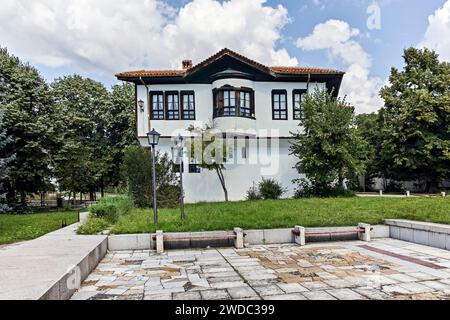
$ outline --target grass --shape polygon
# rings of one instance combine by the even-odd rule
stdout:
[[[154,232],[156,229],[168,232],[193,231],[230,230],[236,226],[246,229],[281,228],[297,225],[308,227],[333,226],[351,226],[361,222],[373,224],[379,224],[388,218],[398,218],[450,224],[450,198],[381,198],[373,197],[367,198],[354,197],[350,198],[300,199],[234,202],[224,203],[203,203],[187,205],[185,209],[187,219],[181,223],[179,209],[159,209],[159,224],[157,228],[153,223],[153,214],[151,209],[134,209],[129,213],[120,217],[118,222],[113,225],[111,232],[115,234],[122,234]]]
[[[53,231],[61,228],[63,219],[67,219],[67,224],[69,225],[78,221],[78,213],[73,211],[65,211],[61,212],[51,212],[27,214],[22,215],[4,214],[0,214],[0,244],[7,244],[25,240],[30,240],[36,238]]]

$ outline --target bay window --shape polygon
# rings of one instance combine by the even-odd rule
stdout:
[[[249,88],[234,88],[230,86],[225,86],[219,89],[215,89],[213,92],[214,102],[214,117],[239,117],[254,118],[254,91]]]

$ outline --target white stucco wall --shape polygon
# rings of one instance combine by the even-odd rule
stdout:
[[[248,145],[248,152],[246,160],[242,158],[242,148],[245,143],[243,139],[236,140],[236,147],[233,153],[234,158],[230,164],[226,164],[224,175],[229,195],[229,199],[233,201],[244,200],[248,189],[254,184],[259,183],[263,178],[273,178],[280,182],[286,190],[284,197],[289,197],[293,196],[295,189],[292,180],[301,177],[294,168],[297,159],[289,154],[289,149],[290,143],[288,139],[273,139],[268,148],[267,139],[250,139]],[[205,169],[201,169],[201,173],[189,173],[188,166],[189,160],[185,156],[184,163],[184,173],[183,175],[186,198],[186,202],[191,203],[203,201],[224,201],[224,193],[215,171],[209,171]],[[169,138],[162,138],[157,148],[160,152],[164,152],[171,156],[171,147],[173,143]],[[254,159],[258,159],[257,163],[252,163]],[[268,153],[268,149],[272,150]]]
[[[238,146],[234,155],[239,160],[241,164],[227,164],[224,174],[230,200],[236,201],[245,199],[247,190],[255,183],[259,183],[263,178],[273,178],[279,181],[286,189],[285,197],[291,197],[294,193],[295,187],[291,180],[301,177],[294,168],[297,159],[289,154],[290,143],[288,139],[278,138],[291,136],[290,132],[299,130],[299,120],[293,120],[292,91],[296,89],[307,89],[307,83],[280,82],[257,82],[241,79],[222,79],[209,84],[161,85],[148,85],[148,91],[195,90],[196,121],[168,120],[149,120],[149,112],[147,95],[147,88],[142,85],[137,86],[137,100],[143,100],[145,104],[144,112],[138,111],[138,135],[143,146],[148,146],[145,136],[151,127],[157,130],[162,136],[157,149],[170,155],[173,142],[169,137],[175,137],[180,133],[187,136],[191,134],[184,131],[192,124],[197,126],[207,123],[211,124],[213,120],[213,89],[228,85],[236,87],[249,87],[255,90],[255,114],[256,120],[236,117],[217,118],[216,125],[222,129],[253,129],[256,134],[249,141],[248,154],[247,159],[242,159],[241,148],[244,139],[237,139]],[[184,183],[186,198],[186,202],[191,203],[203,201],[224,201],[224,194],[218,178],[216,172],[202,169],[201,173],[189,173],[188,166],[189,160],[185,158]],[[288,120],[272,120],[272,90],[287,90]],[[309,93],[317,88],[325,90],[325,83],[309,83]],[[268,141],[267,137],[272,137],[270,151],[268,151]]]
[[[137,85],[137,90],[138,100],[144,101],[145,105],[144,112],[138,111],[138,133],[139,137],[144,137],[149,130],[150,126],[155,129],[164,136],[174,136],[178,135],[179,131],[188,128],[191,124],[198,125],[202,123],[213,123],[213,88],[217,88],[227,84],[236,87],[241,87],[241,86],[253,88],[255,92],[255,114],[256,120],[251,120],[242,118],[224,119],[217,118],[219,122],[225,122],[231,126],[244,129],[248,129],[250,126],[257,131],[264,130],[269,130],[269,136],[276,134],[270,134],[270,129],[278,129],[280,137],[286,137],[290,136],[290,132],[298,130],[298,120],[293,120],[292,91],[296,89],[307,89],[307,83],[280,82],[257,82],[241,79],[223,79],[215,81],[211,84],[186,84],[164,85],[148,85],[148,91],[193,90],[195,93],[196,121],[172,120],[149,120],[149,111],[147,95],[147,88],[142,85]],[[278,90],[278,89],[287,91],[288,120],[272,120],[272,90]],[[309,88],[309,92],[313,92],[316,88],[325,89],[325,83],[310,83]],[[260,136],[266,136],[263,132]]]

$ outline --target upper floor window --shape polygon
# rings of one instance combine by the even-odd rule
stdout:
[[[254,93],[252,89],[246,88],[235,88],[228,86],[226,86],[219,89],[214,89],[214,117],[220,117],[233,116],[253,118],[254,116]]]
[[[181,109],[181,119],[184,120],[195,120],[195,98],[194,91],[181,91],[181,104],[182,102]]]
[[[164,93],[162,92],[157,92],[155,91],[150,93],[151,114],[150,115],[151,120],[164,120]]]
[[[272,93],[272,116],[273,120],[287,120],[287,91],[285,90],[273,90]]]
[[[302,111],[302,103],[303,95],[306,94],[307,90],[301,89],[303,90],[297,89],[295,90],[293,90],[293,119],[296,120],[302,120],[303,116]]]
[[[180,118],[179,97],[178,92],[176,91],[167,91],[165,92],[166,100],[166,120],[179,120]]]

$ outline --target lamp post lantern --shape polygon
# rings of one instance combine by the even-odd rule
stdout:
[[[183,177],[183,167],[184,145],[184,138],[180,135],[174,140],[175,144],[172,148],[172,159],[173,159],[175,163],[179,165],[180,179],[180,207],[181,219],[183,220],[185,219],[184,204],[184,198]]]
[[[160,134],[154,129],[151,130],[151,131],[147,133],[148,142],[151,147],[152,163],[152,169],[153,191],[153,204],[154,220],[154,224],[157,225],[158,223],[157,203],[156,194],[156,177],[155,156],[155,151],[156,145],[158,145],[160,137]]]

